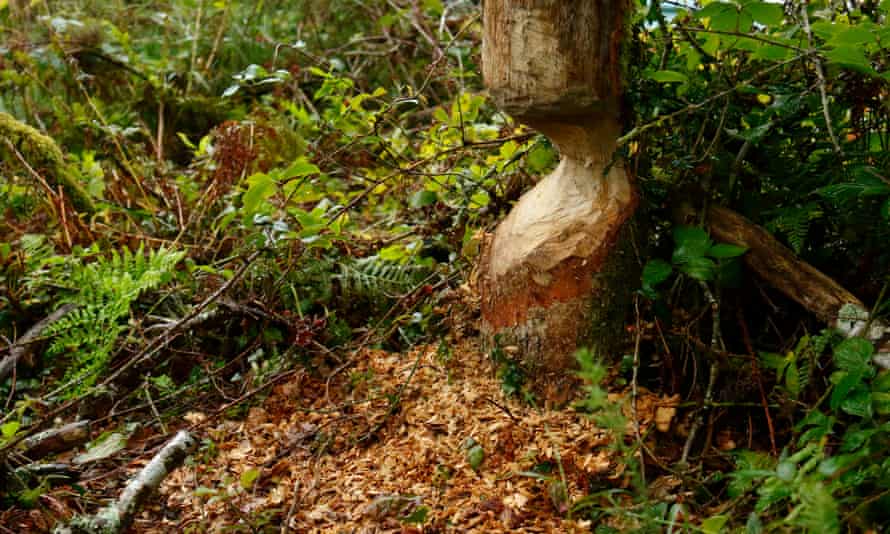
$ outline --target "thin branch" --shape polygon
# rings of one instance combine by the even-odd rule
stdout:
[[[820,58],[816,53],[813,35],[807,11],[809,2],[805,0],[801,6],[801,18],[803,29],[807,37],[809,50],[808,55],[812,56],[813,63],[817,76],[820,94],[823,113],[826,124],[826,128],[835,151],[839,155],[844,155],[840,146],[832,125],[829,108],[829,104],[826,87],[827,83]]]

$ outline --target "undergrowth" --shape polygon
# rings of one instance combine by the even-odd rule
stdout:
[[[452,346],[480,330],[469,279],[486,237],[519,196],[559,162],[556,146],[495,108],[482,87],[479,60],[482,23],[477,2],[462,0],[148,2],[52,0],[0,3],[0,112],[5,130],[20,137],[0,146],[0,356],[19,354],[15,372],[0,376],[0,466],[3,514],[28,506],[51,518],[109,492],[104,488],[67,486],[48,476],[6,485],[21,467],[24,438],[63,421],[87,418],[108,434],[129,434],[134,421],[157,437],[197,405],[207,413],[244,417],[250,402],[298,371],[327,380],[346,375],[357,392],[369,377],[347,370],[368,346],[400,351],[435,340],[443,368],[457,365]],[[889,2],[744,2],[638,2],[626,52],[625,130],[617,152],[640,185],[642,280],[626,333],[636,342],[622,354],[577,353],[585,399],[573,408],[609,433],[617,476],[590,483],[585,496],[570,503],[564,474],[545,474],[555,514],[588,520],[595,531],[882,532],[890,522],[890,422],[890,375],[870,328],[887,323],[890,221],[890,112],[886,106]],[[705,230],[705,214],[711,205],[732,208],[782,241],[795,255],[852,291],[865,305],[847,329],[835,329],[745,267],[746,248],[722,243]],[[514,350],[496,343],[490,355],[505,395],[538,402]],[[639,426],[633,405],[647,393],[677,412],[660,430]],[[59,308],[68,312],[22,346],[23,335]],[[286,510],[259,511],[256,532],[284,519]],[[398,395],[389,397],[388,418],[398,410]]]

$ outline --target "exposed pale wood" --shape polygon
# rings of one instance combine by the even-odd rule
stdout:
[[[631,5],[629,1],[585,0],[566,2],[555,0],[487,0],[484,5],[483,75],[493,99],[500,107],[549,137],[560,152],[561,160],[556,170],[523,196],[484,245],[477,273],[482,305],[483,331],[491,341],[515,346],[535,382],[551,386],[544,396],[559,397],[569,391],[562,382],[574,364],[573,352],[583,344],[602,352],[622,337],[623,309],[629,300],[629,248],[618,245],[637,204],[636,190],[621,162],[611,162],[620,131],[619,100],[622,88],[621,46]]]

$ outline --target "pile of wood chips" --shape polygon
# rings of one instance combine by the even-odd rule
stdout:
[[[134,529],[146,532],[213,532],[230,530],[262,532],[279,525],[283,532],[562,532],[589,531],[589,522],[567,519],[566,509],[547,490],[565,474],[570,501],[582,497],[596,480],[622,486],[622,468],[612,463],[606,435],[586,416],[571,409],[543,410],[504,396],[489,359],[472,345],[454,351],[445,362],[434,346],[420,347],[405,355],[369,349],[356,356],[358,362],[327,379],[305,373],[275,388],[264,402],[239,420],[227,420],[206,429],[206,440],[195,461],[171,474],[162,485],[160,499],[137,518]],[[467,452],[475,443],[481,447],[485,457],[474,471]],[[186,419],[199,420],[205,415],[191,412]],[[401,390],[399,408],[390,408]],[[654,412],[637,416],[654,421]],[[542,478],[529,475],[531,471],[546,473]]]

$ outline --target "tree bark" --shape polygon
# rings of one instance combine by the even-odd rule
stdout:
[[[881,320],[870,320],[868,309],[861,300],[834,280],[798,257],[763,228],[728,208],[713,206],[708,209],[706,219],[709,232],[716,240],[748,248],[743,257],[744,264],[771,286],[798,303],[805,309],[847,337],[864,337],[875,343],[878,349],[873,360],[884,369],[890,368],[890,325]]]
[[[537,390],[551,400],[562,400],[577,347],[586,346],[606,355],[622,337],[622,325],[632,286],[633,258],[627,245],[628,223],[638,203],[635,188],[622,163],[612,161],[621,127],[619,112],[623,69],[620,55],[632,2],[624,0],[579,0],[571,3],[554,0],[487,0],[484,7],[483,76],[493,98],[501,108],[551,138],[562,158],[556,170],[523,196],[484,245],[478,272],[478,287],[482,300],[482,329],[491,343],[515,346]]]

